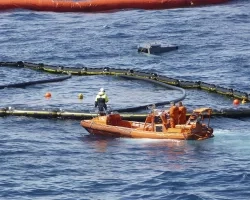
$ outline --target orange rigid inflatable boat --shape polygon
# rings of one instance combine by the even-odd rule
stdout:
[[[100,12],[113,10],[130,9],[144,9],[148,10],[159,9],[167,9],[185,7],[195,6],[199,6],[213,4],[220,4],[225,3],[231,0],[0,0],[0,10],[16,9],[18,8],[22,9],[26,9],[38,11],[43,11],[66,12]]]
[[[98,116],[90,120],[83,120],[80,122],[81,126],[85,128],[89,133],[97,135],[113,137],[141,138],[160,139],[166,139],[189,140],[200,140],[207,139],[213,137],[213,129],[209,126],[212,109],[210,108],[200,108],[193,111],[186,123],[187,124],[177,124],[174,128],[170,128],[170,120],[168,118],[166,113],[158,110],[153,110],[146,118],[145,122],[138,122],[134,121],[122,120],[121,116],[117,113],[113,113],[103,116]]]

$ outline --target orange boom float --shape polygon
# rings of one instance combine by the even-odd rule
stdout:
[[[207,139],[213,137],[213,129],[209,126],[212,109],[210,108],[201,108],[193,111],[189,118],[185,124],[179,124],[172,128],[170,126],[170,122],[168,118],[166,113],[157,110],[153,110],[146,118],[145,122],[141,122],[133,121],[123,120],[119,114],[111,114],[104,116],[100,116],[96,117],[91,120],[82,120],[80,124],[86,129],[89,133],[97,135],[113,137],[141,138],[160,139],[166,139],[189,140],[200,140]]]
[[[167,9],[185,7],[196,6],[200,6],[212,4],[220,4],[225,3],[231,0],[81,0],[75,1],[71,0],[0,0],[0,10],[17,9],[26,9],[38,11],[43,11],[66,12],[100,12],[113,10],[128,9],[144,9],[148,10],[161,9]]]

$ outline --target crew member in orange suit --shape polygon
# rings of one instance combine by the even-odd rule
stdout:
[[[186,116],[187,110],[185,106],[184,106],[182,102],[179,102],[178,106],[179,112],[179,119],[178,124],[185,124],[186,122]]]
[[[179,113],[179,109],[178,108],[175,104],[174,102],[171,102],[170,106],[171,105],[169,112],[170,118],[170,127],[173,128],[174,128],[176,124],[178,124]]]

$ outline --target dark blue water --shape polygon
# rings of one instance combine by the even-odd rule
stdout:
[[[123,199],[209,199],[250,199],[250,145],[249,118],[236,119],[224,118],[212,118],[215,138],[203,141],[151,140],[143,139],[110,139],[91,137],[80,125],[79,120],[60,120],[38,119],[23,117],[6,117],[0,119],[0,199],[66,199]],[[97,14],[36,12],[19,10],[0,13],[0,61],[24,61],[56,65],[73,66],[128,68],[154,72],[183,80],[195,81],[199,80],[250,93],[249,80],[250,54],[249,37],[250,27],[250,3],[246,1],[235,1],[230,4],[196,8],[153,11],[145,11],[139,10]],[[7,88],[0,91],[0,107],[6,106],[40,108],[59,108],[67,110],[93,110],[93,103],[96,93],[100,87],[104,87],[109,95],[111,108],[119,108],[142,105],[171,99],[180,95],[179,91],[167,90],[162,87],[139,81],[131,81],[109,76],[92,76],[88,77],[74,77],[63,82],[37,85],[24,88]],[[191,110],[196,107],[207,106],[218,109],[231,108],[233,99],[197,90],[187,90],[187,96],[183,103]],[[25,81],[42,79],[56,76],[26,69],[19,69],[0,67],[0,85]],[[179,50],[156,56],[148,56],[137,53],[137,46],[146,42],[154,42],[175,44],[179,46]],[[51,99],[45,99],[44,94],[49,91],[53,94]],[[76,98],[80,92],[84,94],[83,101]],[[248,104],[240,107],[250,108]]]

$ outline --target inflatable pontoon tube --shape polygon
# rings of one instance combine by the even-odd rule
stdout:
[[[0,0],[0,10],[19,9],[25,9],[37,11],[42,11],[65,12],[101,12],[113,10],[136,9],[154,10],[157,9],[166,9],[186,7],[200,6],[225,3],[231,0],[152,0],[148,1],[142,0],[76,0],[17,0]]]

